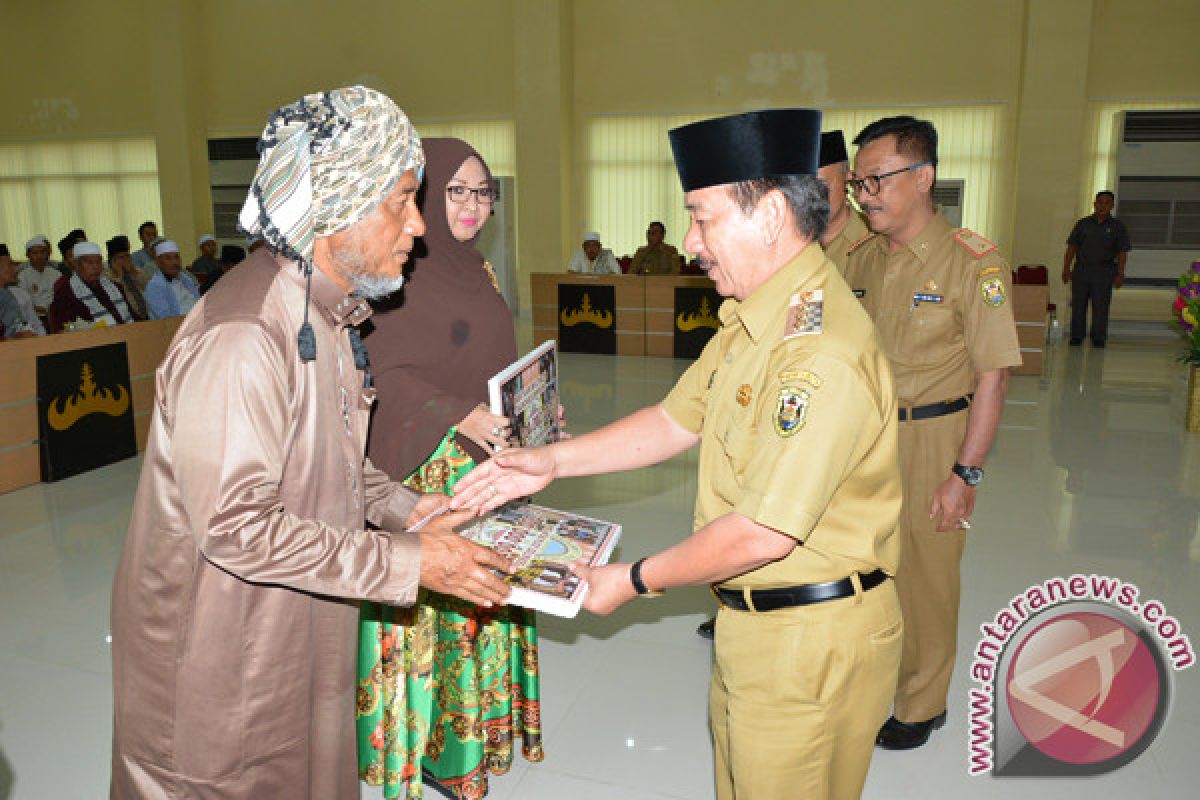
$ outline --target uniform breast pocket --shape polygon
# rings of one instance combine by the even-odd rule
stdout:
[[[731,503],[736,502],[743,486],[745,477],[754,455],[755,429],[750,420],[731,420],[725,420],[718,430],[717,438],[723,453],[724,461],[715,477],[714,484],[717,491]]]
[[[901,347],[903,360],[917,364],[937,363],[943,360],[946,349],[952,349],[961,346],[963,333],[952,308],[945,305],[928,302],[922,302],[913,309],[902,327]]]

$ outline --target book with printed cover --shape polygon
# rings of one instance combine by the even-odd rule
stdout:
[[[463,536],[506,557],[514,564],[517,572],[505,578],[513,589],[508,603],[571,619],[577,615],[589,587],[568,568],[570,564],[580,562],[596,567],[607,563],[623,529],[617,524],[526,503],[511,502],[460,529]]]
[[[557,441],[560,433],[558,417],[559,399],[557,375],[557,348],[554,339],[544,343],[488,380],[490,407],[493,414],[509,418],[512,422],[514,445],[526,448],[537,447]]]

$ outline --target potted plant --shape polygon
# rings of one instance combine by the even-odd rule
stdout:
[[[1178,283],[1178,291],[1173,305],[1176,326],[1185,338],[1185,348],[1179,357],[1180,361],[1189,365],[1190,373],[1186,415],[1186,427],[1189,432],[1200,432],[1200,342],[1200,260],[1196,260],[1181,276]]]

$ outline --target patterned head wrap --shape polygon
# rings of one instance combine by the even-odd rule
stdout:
[[[310,95],[276,110],[269,118],[258,145],[260,161],[238,222],[249,236],[261,235],[273,251],[298,261],[306,272],[311,270],[314,239],[344,230],[368,215],[390,193],[405,170],[416,169],[420,180],[425,161],[420,139],[407,117],[389,97],[361,85]]]

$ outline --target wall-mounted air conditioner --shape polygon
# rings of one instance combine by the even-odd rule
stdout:
[[[245,245],[245,237],[237,228],[238,217],[245,200],[259,160],[257,149],[258,137],[238,137],[230,138],[208,139],[210,188],[214,223],[214,235],[220,244]]]
[[[965,181],[961,179],[954,180],[937,180],[932,190],[933,202],[951,226],[958,228],[962,226],[963,202],[965,187]]]
[[[1117,185],[1110,188],[1117,193],[1116,216],[1126,225],[1133,247],[1127,263],[1126,273],[1130,285],[1171,286],[1189,263],[1200,256],[1200,111],[1126,111],[1121,114],[1121,141],[1117,162]]]

